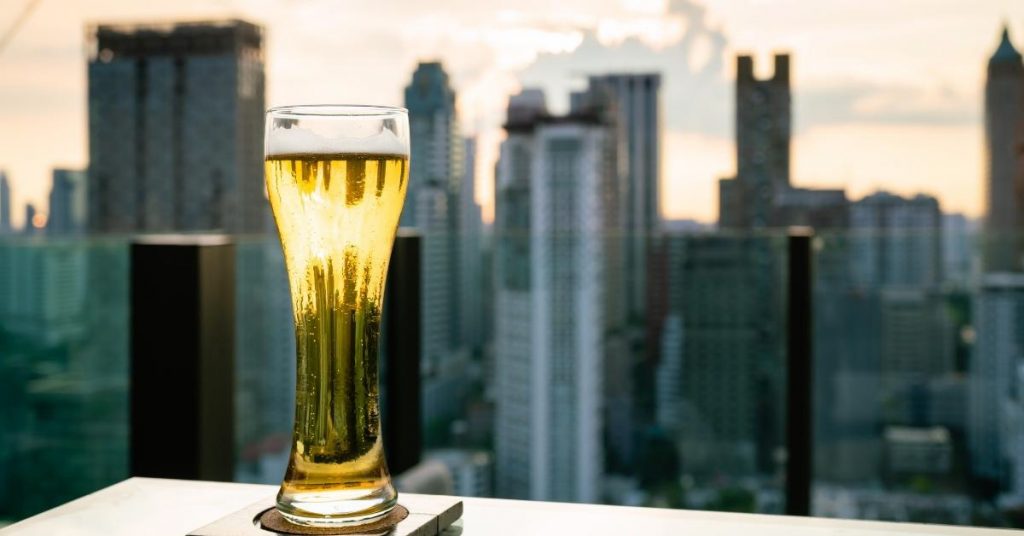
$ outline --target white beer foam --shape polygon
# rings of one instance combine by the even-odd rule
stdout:
[[[343,154],[347,153],[393,155],[400,155],[409,156],[409,150],[393,132],[386,129],[375,135],[361,138],[327,138],[305,129],[295,128],[273,130],[265,146],[265,156],[271,156],[301,154]]]

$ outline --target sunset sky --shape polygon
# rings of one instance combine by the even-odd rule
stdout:
[[[664,75],[663,215],[711,221],[717,217],[717,178],[734,173],[732,82],[736,53],[754,53],[758,74],[770,75],[772,51],[793,53],[795,128],[793,150],[794,183],[803,186],[845,186],[853,199],[880,188],[902,193],[926,192],[938,196],[945,211],[980,215],[983,170],[982,97],[985,63],[997,44],[1002,23],[1008,23],[1015,42],[1024,45],[1024,2],[1004,0],[705,0],[546,0],[352,1],[330,0],[234,0],[151,3],[126,0],[42,0],[0,56],[0,165],[13,181],[15,223],[21,223],[25,201],[44,208],[53,166],[84,167],[87,163],[85,26],[90,23],[241,17],[267,27],[268,105],[319,102],[402,103],[402,92],[418,60],[441,59],[453,78],[463,131],[481,139],[477,194],[488,219],[492,211],[492,174],[507,97],[525,85],[543,87],[555,112],[567,108],[567,91],[581,87],[587,74],[603,72],[660,71]],[[10,27],[29,0],[0,0],[0,33]]]

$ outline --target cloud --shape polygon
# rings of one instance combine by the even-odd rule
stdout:
[[[567,109],[568,92],[585,86],[586,75],[610,72],[661,72],[663,77],[662,102],[666,130],[732,139],[734,110],[734,71],[725,64],[736,59],[727,33],[709,22],[709,14],[704,6],[689,0],[673,0],[665,13],[657,17],[606,19],[584,32],[581,44],[574,50],[540,53],[536,61],[519,73],[521,84],[543,88],[557,112]],[[965,125],[978,122],[980,105],[976,95],[933,80],[924,80],[916,85],[896,80],[885,82],[857,79],[855,73],[843,80],[815,79],[794,79],[793,96],[795,134],[819,126],[849,124]],[[794,68],[800,70],[801,54],[794,54]]]
[[[797,130],[802,130],[816,126],[852,123],[862,123],[922,125],[965,125],[978,123],[980,106],[975,95],[966,95],[946,86],[932,87],[920,87],[901,84],[882,84],[854,81],[817,85],[797,90],[795,98]]]
[[[726,78],[724,66],[725,51],[728,41],[724,32],[709,25],[705,9],[694,2],[675,0],[667,13],[657,18],[605,19],[597,28],[586,30],[581,45],[570,52],[542,53],[534,63],[520,73],[520,79],[524,85],[544,88],[550,103],[557,109],[567,109],[568,92],[585,86],[585,75],[611,72],[660,72],[662,76],[662,102],[667,129],[727,137],[731,136],[730,117],[732,86]],[[667,37],[659,43],[653,40],[651,34]],[[646,28],[658,31],[636,33]]]

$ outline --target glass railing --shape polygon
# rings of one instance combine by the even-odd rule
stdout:
[[[997,484],[977,469],[988,455],[976,448],[979,443],[995,445],[1000,439],[977,428],[978,403],[990,405],[993,420],[1012,392],[988,393],[992,401],[971,398],[979,379],[972,369],[991,359],[1018,359],[1001,354],[1011,348],[976,343],[975,333],[1006,329],[1021,318],[1012,305],[994,308],[992,317],[984,314],[989,276],[982,273],[980,240],[965,228],[937,231],[856,231],[818,232],[814,289],[815,391],[815,450],[813,514],[826,516],[943,523],[997,525],[1010,521],[1000,511],[997,489],[1010,483]],[[1013,335],[999,343],[1012,344]],[[1002,288],[993,299],[1003,299]],[[1012,365],[1004,373],[1012,375]]]
[[[786,368],[787,242],[784,232],[671,233],[652,241],[648,283],[645,352],[641,366],[653,387],[653,400],[634,409],[634,428],[640,423],[642,432],[636,439],[634,502],[641,505],[736,511],[783,512],[785,473]]]
[[[0,238],[0,437],[0,519],[16,519],[36,513],[128,477],[129,242],[117,239],[68,240]]]
[[[814,477],[809,510],[813,515],[995,526],[1013,525],[1024,498],[1024,352],[1024,277],[1002,266],[986,271],[985,240],[970,232],[817,231],[813,239],[812,313],[803,319],[813,347],[813,462],[787,456],[787,372],[793,338],[788,231],[730,232],[696,229],[631,239],[617,235],[530,237],[520,235],[424,236],[420,270],[421,382],[422,459],[440,461],[451,470],[454,494],[784,514],[792,463],[809,466]],[[128,476],[129,239],[78,240],[0,239],[0,513],[0,518],[22,518]],[[235,240],[235,480],[277,484],[288,455],[294,391],[294,340],[282,257],[276,238],[251,237]],[[633,266],[624,253],[641,242],[645,250],[643,267]]]
[[[295,339],[290,298],[282,251],[276,237],[246,237],[235,241],[235,283],[236,287],[235,324],[235,480],[242,482],[266,483],[279,482],[287,464],[292,430],[295,376]]]

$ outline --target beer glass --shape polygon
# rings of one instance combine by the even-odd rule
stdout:
[[[277,498],[277,508],[286,519],[300,525],[330,526],[368,522],[387,514],[396,504],[397,494],[391,482],[383,450],[378,395],[378,346],[381,327],[381,308],[388,263],[407,188],[409,168],[409,135],[406,109],[374,106],[309,105],[276,107],[267,112],[265,138],[265,170],[267,191],[283,248],[290,287],[297,346],[295,422],[289,464]]]

